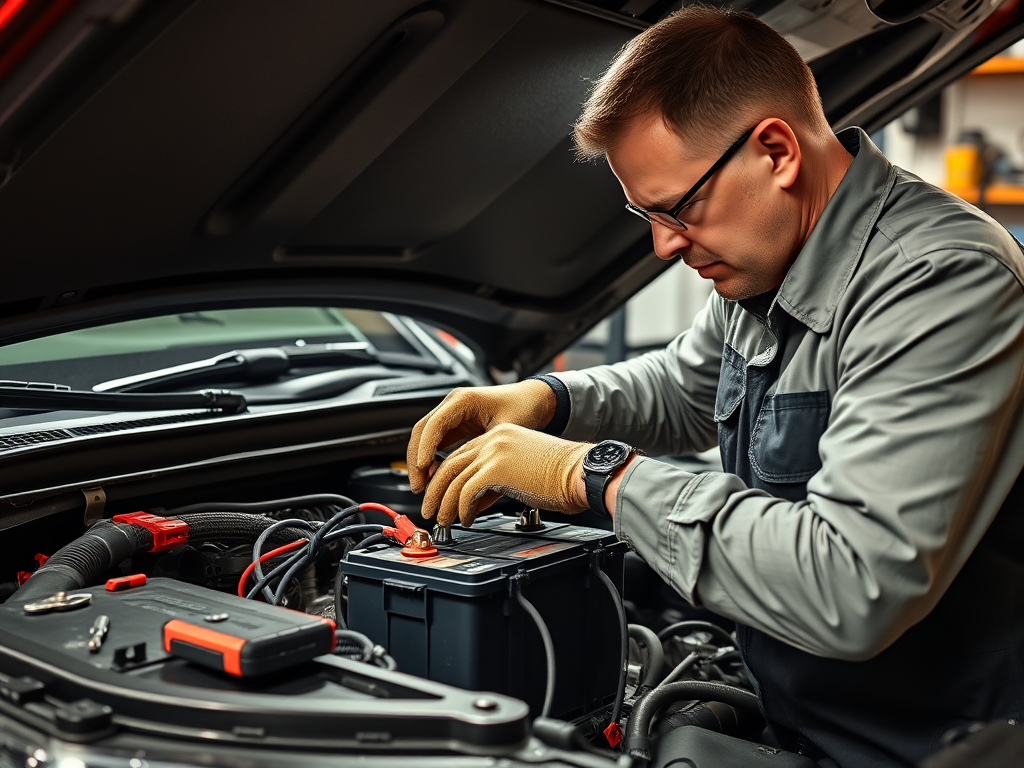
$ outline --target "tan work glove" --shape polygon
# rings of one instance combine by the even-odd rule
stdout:
[[[429,472],[438,450],[478,436],[500,424],[513,424],[531,429],[537,429],[546,426],[554,415],[555,398],[550,386],[539,380],[526,380],[515,384],[456,389],[449,393],[444,401],[419,421],[414,427],[407,450],[407,464],[411,489],[416,494],[423,492],[429,478]]]
[[[578,496],[577,479],[582,477],[582,460],[593,445],[568,441],[516,425],[503,424],[472,440],[452,453],[439,467],[427,487],[421,514],[428,519],[437,515],[437,524],[450,525],[458,517],[464,526],[471,525],[477,514],[503,495],[511,497],[533,508],[566,513],[577,513],[587,508],[586,499]]]

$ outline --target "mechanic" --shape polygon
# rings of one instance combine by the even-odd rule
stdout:
[[[1013,238],[987,215],[887,162],[860,128],[831,133],[811,71],[788,42],[752,15],[690,6],[645,31],[626,46],[594,88],[575,127],[576,146],[585,157],[606,157],[634,212],[650,222],[657,257],[683,260],[716,288],[691,328],[663,350],[621,363],[488,388],[456,390],[415,426],[408,452],[412,489],[426,492],[422,513],[446,525],[458,516],[464,525],[502,493],[539,508],[569,513],[589,508],[613,517],[615,531],[688,601],[736,621],[738,642],[773,735],[782,747],[851,768],[914,764],[940,747],[944,732],[975,721],[1019,721],[1024,713],[1024,556],[1022,386],[1024,366],[1024,256]],[[725,471],[696,475],[639,454],[667,455],[708,449],[718,443]],[[456,447],[430,479],[436,448]]]

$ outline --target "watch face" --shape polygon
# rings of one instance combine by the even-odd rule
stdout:
[[[610,472],[622,464],[629,457],[631,450],[630,446],[617,441],[603,441],[592,448],[586,455],[584,461],[584,469],[591,472],[604,473]]]

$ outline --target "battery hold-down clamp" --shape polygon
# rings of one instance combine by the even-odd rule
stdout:
[[[153,539],[153,546],[147,551],[152,552],[165,551],[187,543],[189,534],[189,527],[187,523],[181,520],[162,517],[139,511],[134,513],[117,515],[112,518],[112,522],[116,523],[139,526],[151,532]]]

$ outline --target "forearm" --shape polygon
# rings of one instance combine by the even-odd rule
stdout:
[[[624,474],[618,490],[615,530],[669,585],[690,602],[754,628],[815,655],[852,661],[872,657],[928,613],[956,571],[952,565],[941,567],[929,553],[912,554],[911,547],[900,546],[884,523],[866,515],[853,504],[820,498],[794,503],[745,486],[738,477],[724,473],[693,474],[647,458],[637,458]],[[971,545],[957,543],[948,559],[966,558]]]

